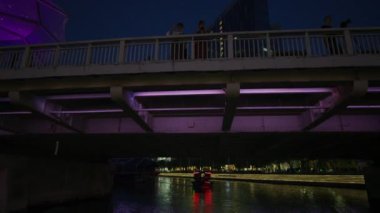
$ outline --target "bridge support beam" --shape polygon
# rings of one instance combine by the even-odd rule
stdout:
[[[240,94],[240,84],[238,83],[229,83],[227,85],[225,93],[226,93],[226,97],[224,115],[222,127],[222,131],[229,131],[231,128],[232,124],[235,114]]]
[[[110,90],[112,100],[119,105],[119,107],[123,109],[123,111],[129,115],[140,127],[146,131],[150,132],[154,131],[153,130],[150,123],[151,121],[151,115],[147,112],[138,112],[139,109],[142,109],[142,104],[138,103],[134,96],[132,92],[128,92],[122,87],[111,87]]]
[[[339,111],[347,107],[350,101],[355,98],[365,95],[368,89],[368,81],[354,81],[351,87],[336,88],[331,95],[320,101],[317,105],[318,109],[313,109],[305,111],[301,116],[302,130],[307,131],[312,129],[316,127],[334,115]]]
[[[59,125],[64,127],[77,133],[83,133],[83,124],[82,120],[78,117],[72,115],[66,114],[61,114],[57,115],[50,112],[62,110],[62,106],[53,103],[41,97],[36,97],[29,94],[24,93],[17,91],[9,91],[9,97],[12,103],[16,105],[20,106],[26,109]]]

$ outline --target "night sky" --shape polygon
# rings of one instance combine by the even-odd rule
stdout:
[[[164,35],[178,20],[185,24],[185,33],[194,33],[196,30],[197,22],[201,19],[205,20],[207,25],[213,23],[216,18],[232,0],[140,0],[136,1],[126,0],[111,0],[107,1],[95,0],[54,0],[65,10],[69,18],[66,29],[66,36],[67,40],[82,40],[116,38],[125,37],[149,36]],[[352,22],[350,26],[354,27],[375,26],[380,26],[380,1],[374,0],[320,0],[316,1],[304,0],[269,0],[269,16],[271,24],[280,25],[284,29],[294,29],[319,28],[322,24],[322,20],[325,15],[331,15],[334,20],[334,25],[338,26],[339,22],[347,18],[351,18]]]

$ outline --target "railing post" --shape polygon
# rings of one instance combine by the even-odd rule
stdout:
[[[124,64],[125,54],[125,40],[121,40],[120,42],[119,49],[119,53],[118,64]]]
[[[54,54],[53,67],[57,67],[59,62],[60,52],[60,46],[57,46]]]
[[[87,47],[86,57],[86,61],[85,65],[89,65],[91,64],[92,52],[92,45],[90,42]]]
[[[306,52],[306,56],[310,56],[308,57],[312,56],[311,41],[310,37],[309,32],[306,32],[305,35],[305,44]]]
[[[159,60],[159,41],[157,38],[155,41],[155,47],[154,60],[157,61]]]
[[[21,69],[24,68],[28,67],[29,63],[29,59],[31,50],[29,46],[27,46],[24,51],[24,52],[21,63]]]
[[[228,44],[228,50],[227,48],[228,54],[228,59],[233,59],[234,57],[234,51],[233,47],[234,47],[233,43],[234,39],[233,41],[233,35],[231,34],[229,34],[227,38]]]
[[[195,41],[194,37],[192,37],[191,44],[191,60],[194,60],[195,58]]]
[[[269,33],[266,33],[266,42],[267,54],[270,58],[272,55],[272,53],[270,40]]]
[[[344,30],[344,34],[345,42],[348,56],[349,55],[354,55],[352,40],[352,37],[350,31],[347,29]]]

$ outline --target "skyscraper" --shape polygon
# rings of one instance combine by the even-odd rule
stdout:
[[[0,0],[0,46],[7,45],[19,45],[43,43],[48,43],[64,41],[65,39],[65,26],[67,19],[66,14],[56,5],[50,0]]]
[[[267,0],[233,0],[229,6],[224,10],[211,27],[211,30],[215,32],[220,32],[243,31],[247,31],[268,30],[270,26],[269,23],[269,19],[268,4]]]

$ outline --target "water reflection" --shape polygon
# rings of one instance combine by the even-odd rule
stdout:
[[[193,195],[193,212],[199,212],[210,213],[214,212],[213,209],[213,199],[212,192],[211,190],[207,190],[204,192],[194,192]]]
[[[159,177],[154,184],[137,186],[126,186],[115,188],[112,199],[113,213],[146,212],[202,212],[206,213],[217,212],[303,212],[368,212],[368,205],[366,192],[362,190],[340,189],[334,188],[280,185],[266,184],[261,184],[246,182],[214,181],[212,190],[199,193],[194,191],[192,187],[191,179]]]

